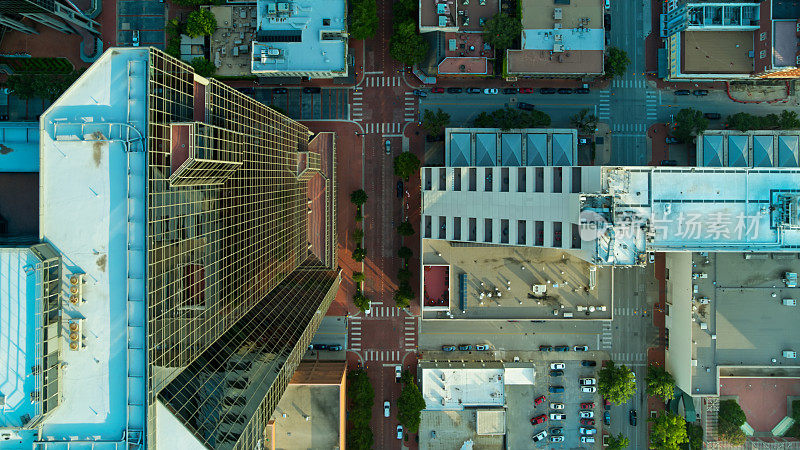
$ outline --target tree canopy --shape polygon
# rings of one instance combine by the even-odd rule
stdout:
[[[365,276],[363,272],[355,271],[354,270],[352,277],[354,282],[357,283],[361,283],[365,281]]]
[[[512,17],[504,13],[499,13],[486,21],[483,28],[484,39],[497,51],[501,51],[511,47],[515,40],[520,38],[522,27],[520,18]]]
[[[417,0],[394,0],[392,4],[393,12],[393,20],[397,22],[416,21],[418,16],[417,14],[418,2]]]
[[[599,393],[610,402],[615,404],[620,405],[626,402],[635,394],[636,388],[636,383],[634,380],[634,374],[624,365],[617,366],[613,361],[608,361],[601,369],[597,371],[598,380],[597,385]]]
[[[607,450],[622,450],[627,448],[629,444],[629,439],[621,433],[617,435],[609,435],[608,444]]]
[[[361,262],[365,259],[366,255],[366,251],[364,247],[358,246],[353,250],[352,255],[353,259],[357,262]]]
[[[367,450],[371,448],[373,444],[373,436],[370,424],[374,399],[374,390],[367,374],[364,370],[359,369],[351,372],[347,376],[349,383],[347,390],[347,394],[350,400],[351,405],[349,419],[353,425],[347,432],[347,447],[362,450]]]
[[[674,398],[675,381],[672,375],[663,367],[659,365],[650,364],[647,371],[646,380],[647,386],[646,390],[648,395],[662,398],[665,402]]]
[[[404,282],[408,283],[412,276],[412,274],[410,270],[406,268],[400,268],[398,272],[398,278],[401,283]]]
[[[670,412],[664,411],[657,416],[648,420],[652,422],[652,426],[650,432],[650,448],[660,450],[678,450],[681,444],[688,442],[688,439],[685,424],[685,420],[681,417]]]
[[[85,69],[65,74],[58,74],[46,73],[34,74],[30,73],[9,75],[4,85],[15,93],[13,94],[22,99],[42,98],[50,101],[54,101],[75,82],[80,75]]]
[[[606,50],[604,67],[605,77],[610,78],[624,75],[630,62],[630,59],[625,51],[615,47],[608,47]]]
[[[350,0],[349,20],[350,20],[349,28],[350,38],[357,40],[366,39],[375,35],[378,24],[378,18],[376,0]]]
[[[217,23],[216,18],[210,10],[206,9],[199,9],[191,12],[188,17],[185,29],[186,34],[193,37],[212,35],[217,28]]]
[[[701,111],[691,108],[683,108],[675,116],[676,128],[673,135],[681,142],[691,142],[696,135],[705,131],[708,127],[709,122],[703,115]]]
[[[363,292],[359,290],[354,293],[353,298],[354,305],[359,308],[362,312],[369,309],[369,304],[370,300]]]
[[[440,108],[435,112],[431,110],[427,110],[423,111],[422,126],[429,134],[438,135],[442,130],[450,121],[450,115]]]
[[[403,386],[400,396],[397,402],[398,408],[398,421],[404,426],[406,430],[412,433],[418,432],[421,418],[421,412],[425,407],[425,401],[418,387],[414,381],[412,376],[405,374],[409,371],[405,371],[402,378]]]
[[[405,246],[401,246],[398,251],[398,257],[402,258],[403,259],[408,259],[412,257],[413,256],[413,252],[409,247]],[[413,226],[411,231],[412,231],[411,235],[413,235]],[[402,222],[404,223],[408,223],[408,222]],[[409,223],[409,227],[411,224]]]
[[[408,221],[403,221],[398,225],[397,229],[398,233],[402,236],[410,236],[414,234],[414,229],[412,224]]]
[[[419,169],[421,164],[419,158],[411,152],[403,152],[394,158],[394,171],[395,175],[408,181],[410,176],[416,173]]]
[[[589,114],[589,108],[585,108],[574,115],[570,117],[570,123],[578,129],[579,133],[584,134],[593,134],[597,126],[598,118],[593,114]]]
[[[732,115],[727,118],[727,125],[731,128],[741,131],[758,130],[769,130],[774,129],[791,130],[800,129],[800,120],[796,111],[783,110],[780,115],[774,114],[770,114],[763,116],[758,116],[742,112],[737,113]]]
[[[214,75],[216,71],[216,67],[214,63],[204,57],[195,57],[190,63],[196,73],[201,76],[206,77],[210,77]]]
[[[689,450],[701,450],[703,441],[703,430],[701,426],[697,424],[689,422],[686,422],[686,428],[687,432],[688,442],[682,445],[682,448]]]
[[[350,201],[357,206],[360,206],[367,202],[368,196],[363,189],[357,189],[351,193],[350,197]]]
[[[351,233],[352,239],[358,244],[359,244],[363,241],[364,233],[362,229],[360,228],[355,228]]]
[[[718,434],[721,439],[733,445],[742,445],[746,439],[744,432],[740,428],[746,421],[746,415],[736,400],[731,399],[720,402],[718,416]]]
[[[392,58],[406,65],[413,65],[424,61],[427,56],[429,48],[429,43],[417,32],[416,21],[408,20],[403,22],[395,23],[394,30],[390,40],[390,47],[389,51]]]
[[[505,130],[520,128],[533,128],[546,127],[551,124],[551,120],[550,116],[538,110],[528,111],[507,107],[488,113],[482,111],[473,121],[473,126],[477,128],[498,128]]]

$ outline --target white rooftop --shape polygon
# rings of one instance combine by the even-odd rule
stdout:
[[[423,368],[422,373],[422,393],[426,403],[426,410],[461,410],[466,407],[485,406],[502,406],[504,402],[504,394],[503,369],[451,369]]]
[[[583,29],[554,29],[550,30],[542,29],[526,29],[522,31],[522,49],[529,50],[553,50],[555,45],[559,44],[563,47],[562,51],[579,50],[604,50],[604,29],[599,29],[585,28]]]

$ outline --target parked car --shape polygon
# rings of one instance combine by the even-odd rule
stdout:
[[[403,429],[402,425],[398,425],[397,428],[397,439],[402,440],[403,438]]]
[[[419,97],[427,97],[427,93],[421,90],[417,89],[416,89],[414,90],[413,91],[414,95],[415,95]]]
[[[581,435],[593,435],[597,433],[596,429],[592,427],[580,427],[579,431]]]
[[[495,88],[485,88],[483,91],[484,94],[493,95],[495,95],[499,93],[499,90]]]
[[[489,345],[476,345],[476,350],[479,351],[486,351],[490,350],[490,349]]]
[[[388,156],[389,155],[391,154],[391,143],[389,139],[388,139],[384,141],[385,151]]]
[[[594,416],[594,414],[592,410],[586,410],[584,411],[580,411],[579,415],[581,419],[582,418],[593,418]]]
[[[564,403],[550,403],[550,409],[557,410],[561,410],[565,409],[565,407]]]
[[[564,375],[564,371],[562,370],[551,370],[550,372],[550,376],[553,377],[559,377]]]
[[[328,346],[327,344],[312,344],[312,348],[315,350],[327,350]]]
[[[539,351],[544,351],[548,352],[552,351],[552,346],[548,345],[540,345],[539,347]]]
[[[581,420],[580,418],[580,425],[587,426],[594,426],[595,424],[595,420],[593,419],[582,418]]]
[[[655,262],[655,255],[653,252],[649,252],[648,255],[648,260],[651,264]]]
[[[584,443],[595,443],[595,438],[592,436],[581,436],[581,442]]]
[[[552,420],[566,420],[566,414],[562,413],[550,413],[549,417],[551,421]]]
[[[467,93],[476,94],[478,94],[482,92],[480,88],[476,88],[472,87],[473,88],[468,88],[466,89]]]
[[[610,4],[610,0],[605,0],[604,5],[605,9],[609,10],[611,6]]]
[[[596,379],[592,377],[587,377],[585,378],[580,378],[579,381],[580,385],[585,386],[597,385],[596,384]]]
[[[395,368],[395,378],[397,383],[399,383],[401,381],[402,377],[402,368],[400,365],[396,365]]]
[[[631,409],[629,413],[629,422],[631,426],[636,426],[637,422],[637,412],[633,409]]]
[[[447,88],[447,92],[452,94],[456,94],[464,92],[463,91],[463,89],[459,87],[449,87],[451,88]]]
[[[710,120],[717,120],[721,119],[721,115],[718,113],[706,113],[705,112],[704,117]]]
[[[609,13],[605,13],[604,16],[604,28],[606,32],[610,32],[611,28],[611,16]]]
[[[384,417],[390,417],[390,403],[389,401],[385,401],[384,404]]]
[[[519,91],[519,89],[517,88],[504,88],[503,90],[503,94],[517,94]]]
[[[560,442],[564,442],[565,438],[564,436],[551,436],[549,439],[549,441],[555,443]]]
[[[590,360],[583,360],[581,363],[582,366],[587,367],[595,367],[596,365],[596,361]]]
[[[542,440],[546,438],[547,436],[547,432],[545,431],[541,431],[533,436],[532,438],[533,442],[537,442]]]
[[[551,427],[549,430],[550,434],[555,435],[563,435],[563,431],[562,427]]]
[[[593,409],[595,405],[594,404],[593,402],[582,402],[584,403],[580,403],[580,408],[583,409]]]
[[[460,344],[457,348],[461,351],[470,351],[472,348],[473,347],[469,344]]]
[[[582,87],[580,88],[576,88],[574,89],[574,93],[579,94],[589,94],[591,89]]]
[[[589,351],[589,347],[585,345],[577,345],[579,346],[574,346],[573,349],[575,351]]]
[[[609,411],[611,407],[611,403],[607,399],[603,399],[604,405],[604,410]]]
[[[595,386],[581,386],[580,390],[581,390],[582,393],[595,393],[597,390]]]
[[[662,160],[660,163],[661,166],[677,166],[677,161],[675,160]]]
[[[569,347],[565,345],[560,345],[562,346],[555,346],[554,349],[557,352],[564,352],[569,351]]]
[[[704,89],[697,89],[692,92],[693,95],[698,96],[707,96],[709,93],[709,91]]]
[[[445,89],[441,87],[433,87],[435,88],[431,88],[431,93],[444,93],[445,91]],[[449,92],[449,89],[448,90]]]
[[[553,370],[561,370],[565,369],[565,363],[561,362],[554,362],[550,364],[550,369]]]
[[[540,88],[539,91],[540,94],[554,94],[558,91],[554,88]]]
[[[610,420],[611,420],[609,411],[604,411],[603,420],[605,425],[610,425]]]
[[[398,180],[396,187],[396,194],[398,198],[402,198],[404,190],[403,189],[403,184],[402,180]]]
[[[682,90],[678,90],[674,91],[674,95],[682,96],[686,95],[690,95],[691,92],[690,91],[685,89],[680,89]]]
[[[140,46],[140,41],[139,30],[133,30],[132,37],[132,47],[136,47]]]
[[[443,345],[442,347],[442,351],[447,352],[451,352],[456,350],[456,347],[453,345]]]
[[[676,144],[680,142],[677,138],[671,136],[667,136],[665,140],[666,142],[666,144]]]
[[[564,392],[564,387],[562,386],[550,386],[549,388],[549,392],[552,393],[560,393]]]
[[[338,344],[334,344],[332,345],[328,345],[327,348],[328,351],[340,351],[343,349],[342,345]]]
[[[535,407],[536,406],[537,406],[545,401],[546,401],[546,397],[543,395],[538,397],[534,400]]]
[[[288,91],[288,89],[286,88],[273,88],[272,90],[273,94],[286,94]]]
[[[547,418],[546,414],[541,414],[530,419],[532,425],[537,425],[546,422]]]
[[[303,89],[303,93],[310,94],[316,93],[320,93],[321,92],[321,88],[319,87],[306,87],[304,88]]]
[[[528,94],[534,93],[536,91],[532,88],[521,88],[520,91],[521,93]]]
[[[571,88],[559,88],[558,91],[559,94],[571,94],[573,93],[573,89]]]
[[[532,104],[524,102],[518,102],[517,105],[519,109],[528,110],[528,111],[536,109],[534,108],[536,107]]]

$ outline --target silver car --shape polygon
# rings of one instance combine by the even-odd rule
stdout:
[[[385,146],[385,151],[387,155],[390,155],[391,153],[391,144],[390,140],[387,139],[384,144]]]

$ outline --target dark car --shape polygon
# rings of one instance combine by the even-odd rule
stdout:
[[[442,351],[447,352],[451,352],[456,350],[456,347],[452,345],[443,345],[442,347]]]
[[[573,93],[573,89],[571,88],[562,88],[558,89],[558,91],[559,94],[571,94]]]
[[[531,418],[531,424],[534,425],[542,424],[542,423],[546,422],[547,418],[546,414],[541,414],[541,415]]]
[[[553,427],[549,429],[550,434],[556,436],[564,435],[563,434],[563,429],[560,427]]]
[[[458,349],[461,351],[470,351],[472,348],[473,347],[469,344],[462,344],[458,346]]]
[[[636,426],[637,422],[637,414],[635,410],[631,409],[629,413],[629,422],[631,426]]]
[[[416,89],[414,90],[413,91],[414,95],[415,95],[419,97],[427,97],[427,93],[421,90],[417,89]]]
[[[535,105],[529,103],[523,102],[518,102],[517,106],[521,109],[530,111],[535,109]]]
[[[574,93],[579,94],[588,94],[590,93],[590,89],[581,87],[582,88],[578,88],[574,89]]]
[[[433,87],[435,88],[431,88],[431,93],[444,93],[445,91],[445,89],[441,87]]]
[[[604,28],[606,32],[609,32],[611,29],[611,15],[607,13],[605,14],[604,15]]]
[[[397,182],[396,189],[396,194],[398,198],[402,198],[403,194],[403,184],[402,180],[400,180]]]
[[[463,89],[458,87],[449,87],[451,88],[447,88],[447,92],[453,94],[457,94],[463,92]]]
[[[555,346],[554,349],[557,352],[564,352],[569,351],[569,347],[565,345],[561,345],[559,346]]]
[[[273,94],[286,94],[288,91],[288,89],[286,88],[275,88],[272,90]]]
[[[474,94],[479,94],[483,91],[481,89],[472,87],[466,89],[467,93]]]
[[[518,88],[504,88],[502,92],[504,93],[502,94],[516,94],[520,91],[519,90]]]
[[[545,351],[547,352],[552,351],[552,346],[548,345],[540,345],[539,347],[539,351]]]
[[[586,426],[594,426],[595,424],[595,420],[593,419],[589,419],[583,418],[585,419],[580,419],[580,424]]]
[[[677,138],[669,136],[667,136],[665,140],[666,144],[676,144],[680,142]]]
[[[675,160],[661,160],[660,163],[661,166],[677,166],[677,161]]]
[[[710,120],[717,120],[721,119],[721,115],[718,113],[706,113],[705,112],[704,117]]]
[[[550,376],[553,377],[557,377],[565,375],[563,370],[551,370],[550,372]]]
[[[312,344],[311,348],[312,347],[315,350],[327,350],[328,346],[327,344]]]
[[[608,411],[604,411],[603,420],[604,424],[606,425],[610,425],[610,412]]]
[[[540,88],[539,91],[540,94],[554,94],[558,91],[554,88]]]
[[[330,351],[340,351],[343,349],[342,345],[336,344],[332,344],[334,345],[328,345],[327,350]]]
[[[552,393],[563,393],[564,391],[564,387],[562,386],[550,386],[549,388],[549,392]]]
[[[691,92],[689,90],[683,89],[682,90],[678,90],[674,91],[674,95],[680,95],[678,96],[685,95],[690,95]]]
[[[303,89],[303,93],[309,94],[314,93],[319,93],[321,92],[321,88],[317,87],[306,87],[304,88]]]
[[[705,96],[709,94],[709,91],[704,89],[693,90],[692,94],[696,96]]]
[[[590,360],[583,360],[581,363],[582,366],[589,367],[595,367],[596,365],[596,361]]]

